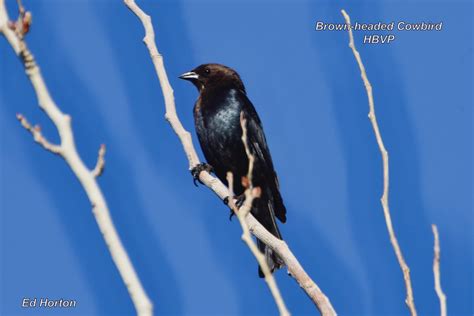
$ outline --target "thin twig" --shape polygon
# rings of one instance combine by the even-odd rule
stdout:
[[[41,133],[39,127],[33,127],[20,113],[17,117],[23,127],[33,135],[35,141],[49,151],[59,155],[65,160],[82,185],[92,206],[92,211],[114,262],[125,284],[136,309],[138,315],[148,316],[152,314],[152,304],[145,292],[115,228],[105,199],[95,177],[95,173],[87,168],[81,159],[77,151],[71,125],[71,117],[60,110],[51,97],[39,68],[33,56],[29,50],[23,37],[26,33],[25,30],[14,32],[10,26],[14,24],[9,21],[5,6],[4,0],[0,0],[0,32],[4,35],[23,64],[26,72],[33,86],[40,107],[56,126],[60,137],[60,145],[53,145],[46,140]],[[102,153],[99,153],[98,170],[103,168],[104,161],[100,162]],[[19,19],[24,19],[26,15],[21,13]],[[31,19],[25,22],[30,23]]]
[[[61,146],[56,145],[52,144],[42,135],[40,126],[39,125],[33,126],[29,123],[27,119],[21,114],[17,114],[17,118],[20,122],[20,123],[25,129],[31,133],[35,141],[36,142],[41,145],[44,149],[49,151],[55,154],[61,155],[61,150],[62,150]]]
[[[289,316],[290,314],[282,297],[274,277],[268,265],[265,257],[259,250],[251,236],[247,223],[245,219],[251,210],[254,199],[260,197],[261,192],[260,188],[253,187],[252,178],[254,162],[254,156],[252,155],[248,146],[247,137],[246,119],[245,119],[242,114],[240,120],[243,132],[242,138],[249,162],[247,177],[247,187],[244,193],[245,195],[245,200],[243,205],[239,208],[236,206],[233,198],[229,198],[229,205],[235,214],[236,214],[243,231],[241,238],[247,245],[259,264],[264,275],[267,284],[273,296],[281,316]],[[233,184],[233,174],[229,171],[227,174],[227,181],[229,185],[229,197],[234,197]]]
[[[162,57],[159,53],[155,43],[155,38],[154,31],[150,16],[140,9],[134,0],[123,0],[127,6],[140,20],[144,27],[146,35],[143,40],[148,49],[156,71],[164,96],[166,112],[165,116],[182,143],[183,149],[188,159],[190,169],[196,166],[200,163],[198,156],[192,142],[191,134],[184,129],[176,113],[173,91],[167,77]],[[245,219],[250,232],[278,254],[288,268],[289,273],[294,278],[324,316],[336,315],[335,311],[327,297],[305,271],[285,242],[275,237],[269,232],[249,213]],[[214,177],[206,171],[202,171],[198,178],[221,199],[223,200],[229,196],[229,189],[218,179]]]
[[[348,26],[349,38],[349,47],[351,48],[360,69],[362,79],[366,89],[370,111],[368,116],[371,122],[382,157],[383,165],[383,194],[381,200],[382,205],[387,228],[389,233],[391,242],[400,266],[402,270],[406,287],[406,303],[412,316],[417,315],[414,300],[409,268],[405,261],[393,228],[388,200],[389,190],[389,157],[381,135],[376,117],[372,91],[372,87],[368,79],[361,57],[354,44],[354,40],[351,28]],[[351,25],[350,16],[343,10],[341,10],[347,25]]]
[[[447,316],[447,300],[446,296],[443,291],[441,286],[440,273],[440,249],[438,229],[436,225],[432,224],[432,229],[434,237],[434,250],[433,269],[435,285],[435,290],[439,299],[440,305],[440,316]]]
[[[17,5],[19,9],[19,11],[25,10],[24,9],[24,8],[21,0],[17,0]]]
[[[93,176],[97,178],[97,177],[101,176],[105,168],[105,156],[106,148],[105,144],[101,144],[101,145],[98,152],[98,156],[95,168],[92,171]]]

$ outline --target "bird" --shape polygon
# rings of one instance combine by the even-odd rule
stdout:
[[[260,187],[261,193],[260,197],[254,200],[251,210],[252,215],[272,234],[279,239],[283,239],[277,224],[276,217],[281,223],[286,223],[286,209],[280,192],[278,179],[260,119],[255,108],[247,95],[245,87],[238,73],[233,69],[224,65],[213,63],[201,65],[188,72],[182,74],[179,78],[189,81],[198,89],[199,95],[193,110],[195,127],[199,142],[207,163],[201,163],[191,170],[195,181],[199,179],[200,172],[204,170],[215,173],[218,179],[228,185],[226,177],[228,172],[232,172],[234,177],[233,187],[238,203],[242,204],[245,189],[241,179],[247,175],[249,160],[242,139],[241,114],[245,118],[247,126],[247,141],[249,150],[254,157],[254,164],[252,176],[252,183],[254,187]],[[264,255],[269,268],[272,273],[283,266],[285,262],[272,250],[257,238],[257,245],[260,251]],[[259,277],[265,277],[259,265],[258,271]]]

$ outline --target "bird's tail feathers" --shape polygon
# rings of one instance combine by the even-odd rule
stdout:
[[[281,268],[285,265],[284,264],[283,260],[270,248],[258,239],[257,240],[257,245],[260,251],[264,254],[266,261],[271,273],[272,273],[276,270]],[[260,278],[264,278],[264,274],[260,266],[258,268],[258,273]]]
[[[276,270],[284,266],[284,262],[273,250],[257,238],[257,245],[262,254],[264,254],[267,264],[272,274]],[[275,216],[273,208],[273,203],[269,200],[267,203],[268,210],[270,214],[269,218],[271,219],[271,223],[267,223],[266,227],[269,232],[279,239],[282,239],[282,237],[277,224],[275,220]],[[263,278],[264,276],[263,271],[259,265],[258,270],[259,277]]]

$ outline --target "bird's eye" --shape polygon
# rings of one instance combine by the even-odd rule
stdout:
[[[210,74],[210,69],[208,68],[206,68],[205,71],[206,74]]]

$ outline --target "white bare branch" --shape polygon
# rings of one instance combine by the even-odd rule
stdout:
[[[143,40],[148,49],[156,71],[164,96],[166,112],[165,117],[168,121],[179,138],[189,162],[189,168],[191,169],[200,163],[189,132],[184,129],[177,115],[175,105],[173,92],[166,73],[162,57],[159,53],[155,43],[155,38],[153,26],[151,22],[151,18],[136,4],[134,0],[123,0],[127,6],[141,21],[144,27],[146,34]],[[324,316],[328,315],[337,315],[329,300],[326,296],[304,270],[285,242],[275,237],[269,232],[255,219],[251,213],[248,213],[245,219],[250,232],[277,253],[284,262],[287,267],[290,274],[294,278]],[[229,196],[229,189],[218,179],[214,177],[206,171],[202,171],[199,175],[199,179],[221,199],[223,200]]]
[[[290,314],[285,304],[273,275],[268,265],[265,257],[259,250],[251,236],[247,223],[245,219],[247,215],[251,210],[254,199],[260,197],[261,192],[260,188],[253,187],[252,178],[254,163],[254,156],[252,155],[248,146],[246,121],[241,113],[240,119],[243,132],[242,139],[249,160],[249,164],[246,183],[247,187],[244,193],[245,195],[245,200],[242,206],[239,209],[235,204],[234,200],[233,181],[233,174],[229,171],[226,178],[229,185],[229,205],[233,212],[236,214],[243,231],[241,238],[247,245],[259,264],[265,278],[265,280],[273,296],[279,310],[281,316],[289,316]]]
[[[105,158],[106,148],[105,144],[101,144],[101,145],[98,152],[98,156],[95,168],[92,171],[92,175],[96,178],[100,176],[103,172],[105,167]]]
[[[415,306],[409,268],[405,261],[394,230],[392,223],[388,199],[389,191],[389,157],[382,138],[376,117],[371,83],[368,79],[365,68],[360,55],[355,46],[352,30],[349,26],[348,30],[349,34],[349,47],[351,48],[360,69],[362,79],[366,89],[369,106],[369,114],[368,116],[372,124],[378,146],[381,153],[383,164],[383,194],[381,200],[382,205],[387,228],[393,248],[403,273],[406,289],[406,303],[412,316],[416,316],[417,314]],[[341,10],[347,25],[351,24],[349,15],[343,10]]]
[[[96,176],[103,167],[103,156],[105,147],[99,155],[98,167],[91,172],[85,165],[78,154],[74,140],[70,116],[61,112],[50,95],[39,68],[36,63],[23,38],[27,31],[26,29],[13,31],[11,26],[21,24],[28,27],[31,20],[23,20],[32,18],[21,7],[19,20],[14,23],[10,22],[6,10],[4,0],[0,0],[0,33],[4,35],[16,54],[22,62],[36,94],[40,107],[52,121],[57,128],[61,141],[61,145],[52,145],[41,134],[39,127],[32,127],[23,115],[17,115],[21,125],[32,134],[35,140],[47,150],[59,155],[65,160],[80,182],[86,193],[92,206],[92,211],[114,262],[127,288],[138,314],[145,316],[152,315],[152,305],[142,286],[133,266],[113,224],[107,204],[100,187],[96,181]]]
[[[15,33],[15,31],[9,26],[11,25],[5,5],[5,4],[4,0],[3,0],[1,1],[0,2],[0,32],[6,39],[9,43],[13,49],[16,55],[19,55],[20,51],[20,41]]]
[[[41,145],[44,149],[49,151],[55,154],[62,155],[61,150],[62,150],[61,146],[56,145],[52,144],[42,135],[40,126],[39,125],[33,126],[29,123],[27,119],[21,114],[17,114],[17,118],[20,122],[20,123],[25,129],[31,133],[35,141],[36,142]]]
[[[435,290],[439,299],[440,305],[440,316],[447,316],[447,300],[446,296],[443,291],[441,286],[440,273],[440,252],[439,235],[437,226],[433,224],[432,229],[434,237],[434,250],[433,269],[435,284]]]

